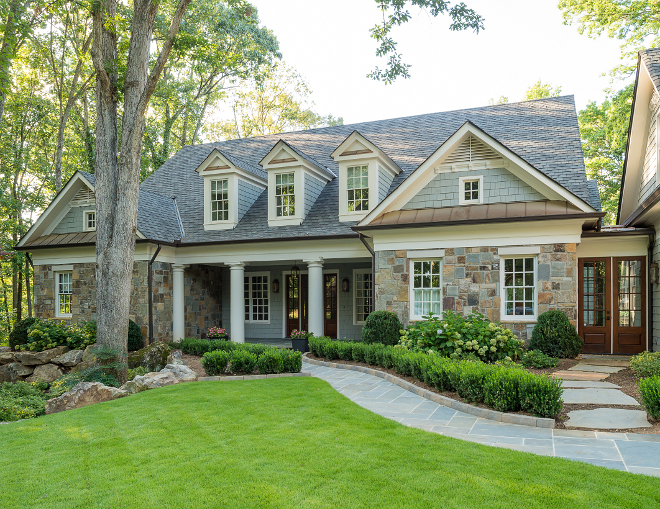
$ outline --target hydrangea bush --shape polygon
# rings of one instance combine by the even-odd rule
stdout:
[[[465,317],[453,311],[449,310],[444,312],[442,319],[431,312],[423,321],[413,323],[406,329],[401,331],[400,345],[410,350],[437,354],[444,357],[461,358],[474,354],[481,360],[487,362],[494,362],[506,359],[513,360],[519,358],[524,348],[524,341],[517,338],[511,330],[505,328],[501,325],[490,321],[483,315],[475,312]]]
[[[67,326],[66,322],[62,320],[47,319],[47,320],[36,319],[32,325],[28,328],[28,343],[16,346],[16,350],[30,351],[34,351],[38,352],[60,346],[66,346],[72,349],[82,349],[96,342],[96,325],[94,321],[87,322],[83,321]]]

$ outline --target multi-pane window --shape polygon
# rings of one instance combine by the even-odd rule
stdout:
[[[412,302],[413,317],[417,319],[426,316],[431,312],[439,316],[441,312],[442,297],[441,278],[441,264],[440,260],[419,260],[417,261],[412,261],[413,269]]]
[[[244,288],[245,318],[245,322],[267,322],[269,319],[269,276],[266,274],[261,274],[257,275],[244,276]]]
[[[276,202],[276,213],[277,217],[295,216],[295,198],[294,177],[294,173],[287,173],[285,174],[278,174],[275,176],[276,180],[275,196]]]
[[[642,306],[642,260],[623,260],[618,262],[618,302],[619,310],[618,314],[620,327],[642,327],[642,313],[644,313]]]
[[[584,326],[606,326],[606,279],[607,277],[605,261],[585,261],[583,269],[583,322]]]
[[[227,221],[229,217],[228,188],[228,179],[223,179],[219,180],[214,180],[210,182],[211,188],[211,221]]]
[[[90,231],[96,229],[95,212],[96,211],[86,211],[85,214],[85,229]]]
[[[372,301],[372,273],[370,272],[356,272],[354,277],[355,283],[354,295],[355,317],[355,321],[357,324],[364,323],[371,311]]]
[[[519,257],[515,258],[508,258],[501,260],[504,265],[503,276],[503,296],[504,316],[509,317],[534,318],[536,311],[536,271],[535,269],[536,261],[534,257]]]
[[[463,187],[462,191],[463,195],[463,202],[480,202],[480,179],[475,179],[473,180],[463,180]]]
[[[57,316],[67,316],[72,314],[72,272],[60,272],[56,274],[56,296]]]
[[[347,186],[348,208],[348,212],[359,211],[367,211],[369,208],[369,203],[368,196],[369,192],[368,175],[368,166],[363,166],[347,167]]]

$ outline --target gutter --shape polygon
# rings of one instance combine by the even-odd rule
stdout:
[[[653,252],[655,241],[655,234],[651,233],[649,236],[649,241],[647,263],[647,281],[649,281],[647,304],[648,323],[647,334],[647,351],[653,351],[653,297],[654,291],[653,286],[648,275],[650,275],[650,268],[653,262]]]
[[[148,315],[149,327],[148,344],[153,344],[153,282],[152,265],[156,259],[161,249],[161,244],[158,244],[157,248],[154,254],[148,263]]]
[[[371,292],[371,312],[375,311],[375,277],[376,273],[375,262],[375,252],[368,244],[364,235],[360,233],[359,236],[360,240],[364,245],[371,255],[372,259],[372,269]]]
[[[660,201],[660,187],[658,187],[632,212],[628,218],[624,221],[623,226],[630,226],[634,222],[641,218],[646,212]]]
[[[645,235],[654,235],[655,230],[648,228],[638,228],[633,230],[613,231],[604,230],[590,231],[586,231],[582,232],[581,236],[582,238],[603,237],[634,236]]]

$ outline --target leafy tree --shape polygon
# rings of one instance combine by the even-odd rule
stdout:
[[[526,91],[524,95],[522,100],[525,101],[555,97],[558,97],[561,93],[562,88],[561,86],[553,88],[551,84],[543,84],[541,80],[539,80],[529,87]]]
[[[505,104],[509,103],[509,100],[507,96],[501,95],[497,100],[493,98],[490,98],[488,102],[489,105],[496,105]]]

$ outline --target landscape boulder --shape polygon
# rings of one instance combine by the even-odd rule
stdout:
[[[197,380],[198,374],[187,366],[183,365],[175,364],[168,364],[159,372],[162,373],[170,372],[181,382],[188,382]]]
[[[14,382],[21,379],[26,376],[30,375],[35,369],[29,366],[25,366],[17,362],[12,363],[6,364],[0,367],[0,382]]]
[[[122,385],[121,389],[133,394],[156,388],[177,384],[179,383],[179,379],[171,372],[151,372],[141,376],[137,376],[132,380]]]
[[[168,358],[170,354],[170,348],[166,343],[158,341],[146,347],[134,352],[128,354],[128,368],[133,369],[140,366],[150,371],[158,371],[165,367],[168,363]]]
[[[3,346],[1,347],[0,348],[0,353],[11,352],[11,347]]]
[[[6,364],[10,363],[15,362],[15,358],[14,353],[10,352],[3,352],[1,353],[0,354],[0,365]]]
[[[45,350],[41,352],[31,352],[27,351],[23,352],[17,352],[14,354],[16,361],[24,365],[25,366],[40,365],[49,363],[52,359],[69,351],[70,349],[65,346],[59,346],[52,349]]]
[[[187,365],[186,361],[182,359],[180,351],[174,351],[168,356],[167,360],[167,364],[182,365]]]
[[[26,378],[26,382],[30,382],[41,381],[48,383],[53,382],[59,378],[64,374],[63,370],[58,366],[54,364],[50,364],[39,365],[35,367],[33,373]]]
[[[50,414],[72,409],[79,408],[104,401],[108,401],[127,396],[130,394],[123,390],[114,387],[110,387],[98,382],[82,382],[75,386],[69,391],[56,398],[51,399],[47,401],[45,410],[46,414]]]
[[[67,352],[52,359],[50,363],[58,364],[63,366],[72,367],[80,364],[83,360],[84,350],[72,350]]]
[[[76,365],[71,368],[71,372],[78,372],[83,371],[89,368],[96,366],[97,360],[96,356],[94,353],[95,347],[96,349],[96,344],[92,344],[87,346],[83,352],[82,359],[80,363]]]

